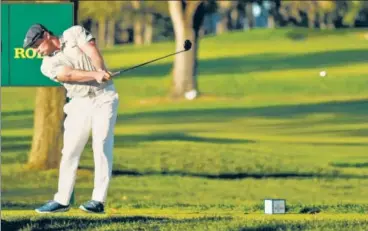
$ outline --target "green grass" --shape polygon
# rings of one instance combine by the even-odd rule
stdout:
[[[167,98],[170,82],[171,58],[128,73],[115,82],[120,95],[119,116],[116,128],[116,145],[114,151],[114,170],[107,205],[107,215],[99,216],[86,215],[76,210],[78,204],[90,198],[93,186],[93,159],[90,141],[82,155],[76,187],[76,206],[68,215],[37,216],[32,210],[51,198],[57,187],[58,170],[29,171],[24,168],[32,139],[35,88],[2,88],[2,219],[7,226],[24,230],[55,229],[108,230],[368,230],[368,198],[368,163],[367,158],[368,132],[367,43],[360,30],[322,33],[311,31],[286,29],[288,30],[260,30],[205,38],[200,41],[199,82],[201,97],[196,101],[171,100]],[[103,51],[109,67],[115,69],[131,66],[172,52],[175,44],[166,42],[140,48],[123,46]],[[287,215],[263,216],[263,202],[264,198],[284,198],[287,202]],[[329,75],[322,79],[317,73],[325,69]],[[311,215],[314,209],[318,214]]]
[[[122,214],[113,213],[105,215],[94,216],[82,214],[80,212],[73,210],[66,215],[44,215],[29,219],[33,215],[27,211],[18,211],[10,213],[6,211],[3,216],[6,220],[2,227],[21,228],[24,230],[40,230],[41,227],[50,230],[120,230],[186,230],[190,231],[195,230],[296,230],[364,230],[364,226],[368,224],[368,222],[363,215],[351,214],[342,216],[338,215],[321,214],[313,215],[299,215],[295,214],[271,216],[260,214],[246,215],[239,213],[224,212],[215,214],[207,213],[200,214],[193,212],[186,212],[175,210],[163,210],[159,212],[152,212],[152,210],[132,209],[134,210],[121,210]],[[24,227],[25,222],[28,226]]]

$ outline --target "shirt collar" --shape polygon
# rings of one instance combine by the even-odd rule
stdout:
[[[61,51],[64,51],[62,50],[66,47],[65,46],[66,41],[65,41],[63,36],[61,36],[59,37],[60,45],[60,50],[57,50],[50,54],[51,57],[55,55]]]

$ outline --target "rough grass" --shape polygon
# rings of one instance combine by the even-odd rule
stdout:
[[[133,71],[115,81],[121,100],[116,131],[116,146],[114,152],[114,170],[107,205],[107,216],[88,216],[74,209],[65,215],[37,216],[32,210],[51,198],[57,187],[58,170],[30,172],[24,168],[32,139],[35,88],[2,88],[2,97],[2,226],[25,230],[39,230],[43,228],[57,230],[228,230],[368,230],[366,214],[368,210],[367,149],[368,120],[367,55],[368,45],[360,31],[340,31],[321,34],[315,31],[280,30],[276,31],[256,30],[252,32],[234,33],[202,39],[200,45],[199,82],[201,97],[196,101],[171,100],[166,97],[170,84],[171,58]],[[123,46],[104,51],[109,66],[113,69],[130,66],[172,52],[174,43],[159,43],[148,47],[138,48]],[[90,198],[93,186],[93,161],[90,141],[82,155],[76,187],[76,207]],[[287,216],[263,216],[263,198],[284,198],[287,202]],[[328,76],[322,79],[318,74],[320,70],[327,70]]]

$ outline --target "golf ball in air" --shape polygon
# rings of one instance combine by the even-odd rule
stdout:
[[[325,71],[321,71],[320,74],[321,77],[325,77],[327,74],[327,72]]]

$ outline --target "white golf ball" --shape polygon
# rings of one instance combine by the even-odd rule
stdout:
[[[327,72],[325,71],[321,71],[320,74],[321,77],[325,77],[327,74]]]
[[[192,100],[197,97],[197,91],[196,90],[192,90],[190,91],[185,93],[185,98],[189,100]]]

